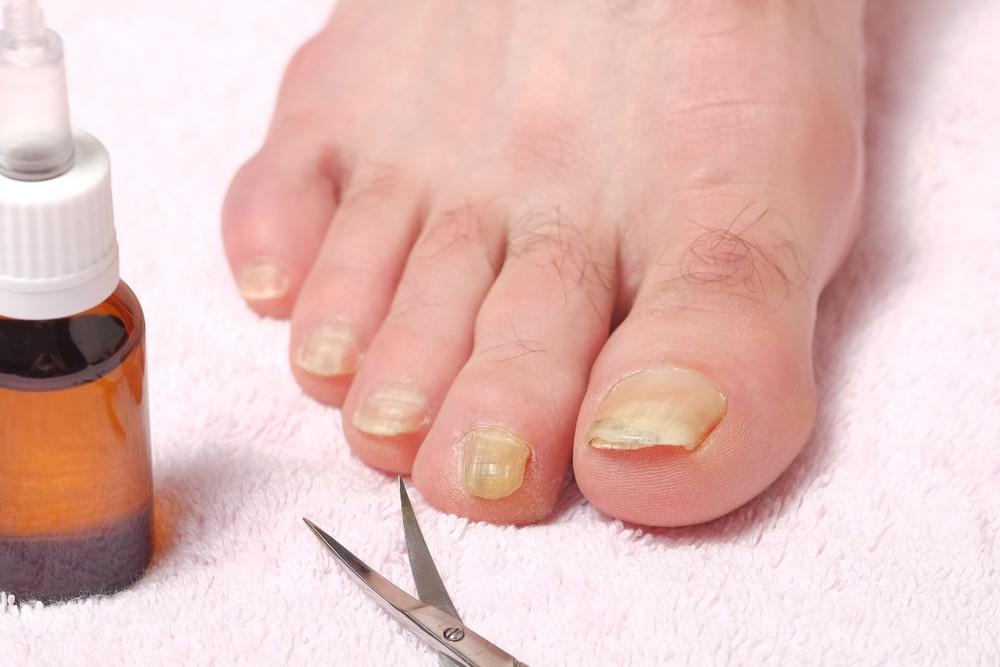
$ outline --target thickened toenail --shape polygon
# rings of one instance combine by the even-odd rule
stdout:
[[[476,497],[493,500],[507,497],[516,491],[522,484],[526,465],[531,455],[531,449],[524,440],[505,428],[490,426],[474,427],[461,438],[463,483],[467,492]]]
[[[417,432],[429,422],[427,400],[421,392],[409,386],[392,384],[377,388],[368,395],[353,414],[352,421],[353,425],[362,432],[378,436],[389,437]]]
[[[290,285],[290,279],[287,273],[274,263],[263,261],[255,261],[245,266],[240,272],[238,278],[238,286],[241,293],[246,300],[253,301],[271,300],[281,298],[288,292]]]
[[[360,365],[361,355],[357,339],[350,327],[343,324],[323,325],[315,329],[298,349],[295,356],[296,365],[303,370],[314,375],[328,377],[353,374]]]
[[[703,442],[724,416],[727,408],[726,398],[714,383],[700,374],[677,368],[659,368],[638,373],[624,378],[612,390],[599,409],[593,424],[585,436],[585,441],[595,448],[605,449],[630,450],[658,446],[674,446],[692,450]]]

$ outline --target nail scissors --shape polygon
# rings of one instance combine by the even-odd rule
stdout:
[[[346,570],[388,612],[406,628],[439,652],[439,667],[528,667],[526,665],[466,627],[461,620],[436,567],[419,526],[401,476],[398,481],[404,531],[409,561],[420,599],[414,598],[367,565],[332,537],[309,520],[303,519],[306,524]]]

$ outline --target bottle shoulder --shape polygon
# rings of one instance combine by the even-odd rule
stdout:
[[[123,281],[111,296],[96,307],[69,317],[50,320],[26,320],[0,319],[0,388],[18,391],[52,391],[86,384],[109,374],[142,345],[145,335],[145,323],[142,308],[133,291]]]

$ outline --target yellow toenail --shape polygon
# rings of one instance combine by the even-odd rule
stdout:
[[[505,428],[490,426],[472,428],[461,439],[462,457],[462,474],[464,487],[470,495],[492,500],[507,497],[516,491],[522,484],[526,465],[531,455],[531,449],[524,440]]]
[[[388,437],[418,432],[429,422],[428,411],[428,402],[422,393],[414,388],[403,385],[392,384],[377,388],[365,398],[354,413],[352,419],[353,425],[362,432],[377,436]]]
[[[360,366],[361,354],[357,339],[350,327],[342,324],[321,325],[313,331],[304,344],[299,347],[295,356],[296,365],[307,372],[318,376],[329,377],[353,374]]]
[[[638,373],[625,378],[614,387],[599,409],[593,424],[585,436],[585,441],[597,449],[631,450],[657,446],[674,446],[692,450],[702,443],[725,415],[727,407],[726,398],[714,383],[700,374],[677,368],[661,368]]]
[[[281,298],[288,292],[291,282],[287,273],[277,265],[266,261],[256,261],[247,265],[240,271],[238,279],[238,286],[241,293],[246,300],[253,301],[271,300]]]

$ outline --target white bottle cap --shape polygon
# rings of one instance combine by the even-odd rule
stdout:
[[[71,316],[100,304],[113,293],[119,282],[118,251],[112,209],[109,156],[102,144],[90,134],[77,130],[72,133],[75,150],[72,167],[59,177],[35,181],[17,180],[0,175],[0,316],[25,320],[52,319]]]

